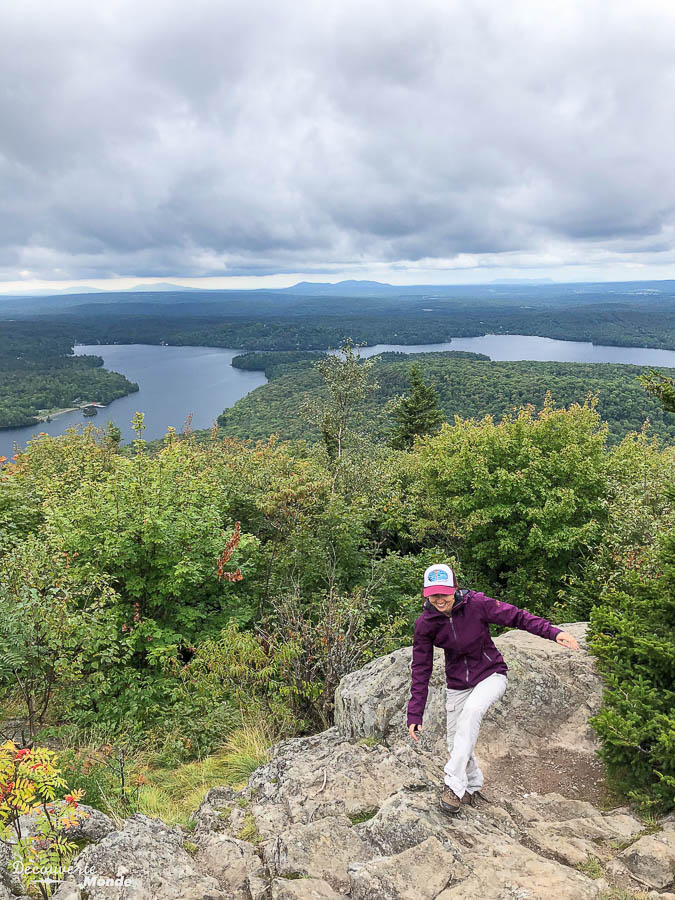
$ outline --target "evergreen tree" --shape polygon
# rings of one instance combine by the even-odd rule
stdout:
[[[438,405],[438,396],[434,388],[423,380],[420,368],[417,364],[413,364],[410,369],[411,388],[408,394],[401,397],[396,406],[393,413],[396,423],[392,429],[390,439],[390,445],[396,449],[410,449],[418,435],[434,434],[438,432],[443,421],[443,416]]]
[[[643,561],[637,554],[631,554],[626,562],[626,575],[633,577],[626,590],[608,592],[602,603],[592,610],[590,618],[591,649],[598,660],[605,684],[602,710],[590,721],[602,741],[602,756],[617,787],[646,808],[668,811],[673,808],[675,794],[675,617],[675,528],[669,527],[658,535],[656,561],[659,572],[646,574],[642,571]],[[667,412],[675,412],[675,380],[653,371],[639,379],[648,392],[659,398]],[[664,493],[671,502],[675,502],[675,486],[669,484]]]
[[[598,661],[605,685],[602,710],[590,721],[603,742],[602,755],[612,778],[617,787],[645,806],[667,811],[672,808],[675,795],[675,600],[675,529],[670,528],[660,536],[659,560],[662,570],[656,577],[643,577],[639,559],[628,559],[634,584],[627,590],[607,593],[602,605],[592,610],[590,620],[591,648]]]

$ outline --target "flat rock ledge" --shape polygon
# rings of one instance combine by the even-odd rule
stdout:
[[[555,644],[516,631],[497,639],[510,667],[510,684],[503,702],[486,717],[477,751],[489,779],[485,789],[491,800],[447,818],[437,804],[446,752],[439,724],[443,689],[436,670],[423,742],[414,746],[405,736],[404,710],[409,688],[410,650],[397,651],[344,678],[337,693],[337,725],[320,734],[284,741],[272,748],[272,760],[255,771],[242,791],[220,786],[209,791],[186,830],[137,813],[116,830],[101,829],[75,861],[74,870],[54,894],[56,900],[313,900],[476,900],[623,900],[628,897],[675,900],[675,822],[670,818],[648,829],[625,807],[608,809],[590,801],[583,790],[571,790],[564,771],[555,790],[527,791],[512,768],[503,768],[504,758],[514,753],[545,766],[551,752],[594,758],[596,746],[586,720],[598,705],[602,687],[588,655],[566,653]],[[0,881],[0,900],[17,897],[17,884]],[[584,625],[565,626],[583,639]]]

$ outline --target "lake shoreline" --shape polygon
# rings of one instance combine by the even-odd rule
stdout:
[[[93,402],[89,403],[85,403],[72,407],[59,409],[55,411],[50,411],[50,412],[40,416],[36,416],[39,422],[46,422],[58,416],[71,412],[76,412],[92,405]],[[106,408],[106,406],[98,408]]]
[[[36,427],[37,423],[48,423],[58,417],[69,413],[81,411],[82,409],[91,404],[83,404],[83,406],[77,406],[68,408],[64,408],[42,415],[33,417],[36,419],[36,425],[31,425],[27,426],[21,425],[6,425],[0,426],[0,431],[5,431],[14,430],[18,428],[31,427]]]
[[[118,373],[138,385],[138,389],[109,403],[104,419],[110,418],[122,431],[122,445],[136,438],[130,423],[138,411],[145,413],[145,440],[162,439],[170,425],[180,432],[188,414],[192,416],[192,430],[209,429],[225,409],[231,409],[241,398],[268,382],[262,371],[240,369],[231,365],[233,358],[249,351],[245,347],[225,348],[200,345],[142,344],[76,344],[76,355],[96,354],[103,357],[105,369]],[[474,338],[457,338],[439,344],[371,345],[360,352],[363,358],[383,352],[428,353],[464,350],[485,354],[494,362],[513,360],[533,362],[542,361],[567,363],[613,363],[644,368],[675,369],[675,351],[644,347],[629,348],[561,340],[537,336],[506,335],[502,333]],[[13,442],[21,447],[37,433],[64,434],[68,426],[85,426],[79,407],[71,407],[50,415],[52,421],[47,423],[45,413],[37,425],[3,428],[0,432],[0,455],[11,456]]]
[[[137,437],[130,423],[137,412],[143,412],[145,428],[144,439],[151,440],[165,436],[169,425],[181,431],[188,416],[192,416],[192,429],[209,428],[224,408],[233,406],[239,399],[268,381],[262,373],[242,371],[231,366],[230,360],[241,352],[239,348],[214,348],[194,346],[99,344],[79,344],[74,345],[75,355],[98,355],[104,359],[103,368],[124,376],[134,385],[134,389],[108,402],[104,408],[99,407],[97,417],[83,416],[80,401],[54,411],[42,409],[30,425],[12,426],[0,430],[0,454],[9,457],[15,452],[14,445],[23,450],[28,441],[42,433],[55,436],[64,434],[68,428],[75,427],[80,431],[89,425],[102,429],[110,419],[122,432],[122,444],[130,442]],[[83,391],[80,396],[91,396],[90,391]]]

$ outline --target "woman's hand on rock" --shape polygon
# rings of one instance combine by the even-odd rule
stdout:
[[[579,645],[577,641],[572,634],[562,631],[556,637],[556,642],[561,645],[569,649],[577,650],[579,649]]]
[[[422,726],[415,723],[409,724],[409,734],[415,741],[419,741],[419,737],[417,736],[415,732],[422,732]]]

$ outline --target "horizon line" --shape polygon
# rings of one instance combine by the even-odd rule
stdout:
[[[288,292],[299,285],[336,286],[343,284],[366,284],[405,289],[420,288],[438,289],[447,288],[481,288],[498,286],[529,287],[541,287],[597,284],[661,284],[675,281],[675,276],[671,278],[597,279],[560,281],[546,277],[523,278],[505,277],[483,282],[417,283],[400,284],[369,278],[341,278],[336,281],[325,280],[313,281],[306,278],[289,285],[272,287],[238,287],[234,286],[200,287],[166,281],[141,281],[129,287],[96,287],[92,285],[72,286],[60,288],[32,288],[3,290],[0,282],[0,297],[28,297],[35,296],[50,297],[107,293],[132,293],[137,289],[142,293],[171,293],[171,287],[187,293],[260,292]],[[229,276],[233,278],[270,278],[279,276]],[[176,276],[177,279],[193,280],[191,276]],[[151,291],[152,286],[165,286],[161,290]],[[134,276],[129,276],[130,280],[135,280]],[[215,276],[203,276],[210,279]]]

